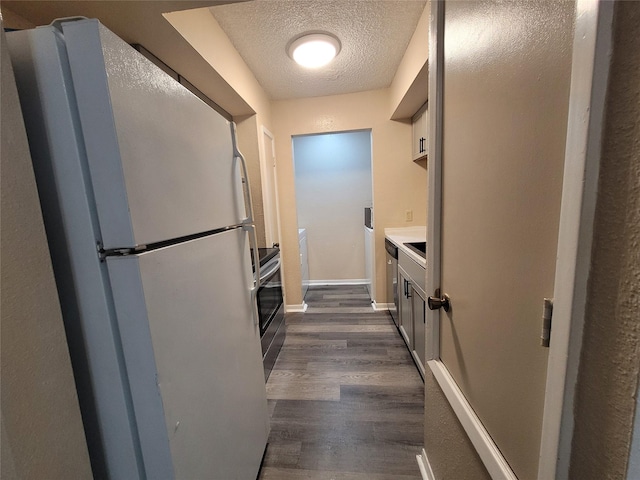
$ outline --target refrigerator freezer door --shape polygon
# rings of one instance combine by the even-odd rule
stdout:
[[[243,202],[239,163],[234,158],[229,122],[94,19],[62,23],[92,187],[105,249],[134,247],[181,237],[241,223],[246,215]]]
[[[248,292],[253,280],[249,259],[247,234],[239,228],[221,233],[137,255],[107,258],[107,263],[113,290],[146,472],[153,472],[155,465],[162,461],[163,443],[168,437],[175,478],[204,479],[256,479],[269,430],[267,406],[258,327],[254,321]]]

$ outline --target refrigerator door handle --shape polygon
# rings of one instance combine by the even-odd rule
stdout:
[[[232,141],[234,158],[239,158],[241,163],[242,173],[244,179],[245,185],[243,189],[246,217],[242,222],[243,228],[248,230],[254,269],[253,287],[250,289],[252,301],[252,307],[255,324],[259,325],[259,314],[257,306],[257,294],[260,287],[260,267],[256,227],[255,229],[251,194],[249,182],[248,170],[246,161],[237,144],[237,131],[235,122],[230,122],[230,126]]]
[[[244,184],[243,192],[245,207],[245,212],[247,216],[242,222],[244,224],[253,224],[254,220],[253,207],[249,182],[248,170],[246,160],[242,153],[240,151],[237,144],[237,131],[235,122],[230,122],[234,158],[239,158],[241,163],[242,173],[245,185]]]
[[[253,289],[257,290],[260,286],[260,268],[259,255],[257,241],[256,229],[254,224],[248,224],[243,224],[243,228],[248,231],[250,244],[251,249],[252,261],[254,268]]]
[[[253,285],[250,289],[251,296],[252,308],[255,324],[259,325],[259,314],[257,304],[257,296],[260,285],[260,265],[256,231],[254,224],[243,223],[243,228],[248,232],[251,248],[252,262],[254,266],[253,281]]]

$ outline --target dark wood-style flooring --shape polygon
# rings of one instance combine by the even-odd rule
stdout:
[[[424,385],[406,347],[400,337],[388,312],[374,312],[365,288],[358,286],[324,286],[310,288],[305,299],[309,307],[305,314],[287,314],[287,338],[266,386],[271,417],[271,433],[260,476],[260,480],[384,480],[421,479],[415,456],[421,452],[423,440]]]

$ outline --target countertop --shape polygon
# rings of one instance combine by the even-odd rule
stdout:
[[[406,254],[420,265],[426,268],[426,260],[419,255],[408,248],[403,244],[405,243],[426,241],[426,226],[419,226],[415,227],[393,228],[384,228],[385,237],[393,243]]]

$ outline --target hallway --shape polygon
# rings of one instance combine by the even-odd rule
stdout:
[[[260,479],[292,480],[297,479],[322,480],[337,479],[360,480],[398,480],[421,479],[415,456],[421,452],[423,441],[424,385],[406,347],[387,312],[373,312],[365,286],[316,286],[309,289],[306,300],[309,306],[307,313],[287,314],[287,338],[267,384],[267,392],[271,417],[271,431]]]

